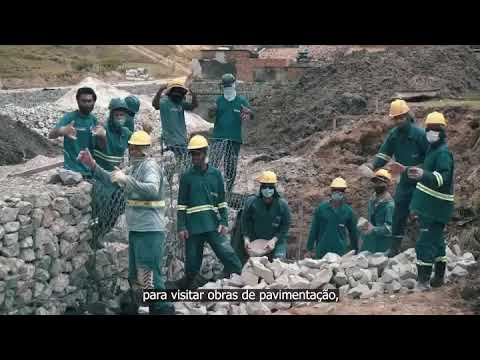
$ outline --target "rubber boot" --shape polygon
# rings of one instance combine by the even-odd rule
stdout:
[[[418,265],[417,263],[417,270],[418,274],[417,279],[416,291],[422,292],[430,290],[430,279],[432,271],[432,267],[427,265]]]
[[[398,237],[394,237],[392,242],[392,246],[391,247],[385,254],[387,257],[391,258],[399,254],[400,252],[400,250],[401,242],[403,238]]]
[[[165,284],[167,289],[180,289],[178,290],[195,289],[196,287],[203,286],[197,284],[201,282],[198,280],[199,274],[186,274],[184,277],[178,280],[174,281],[169,281]]]
[[[436,262],[434,266],[434,278],[430,281],[430,285],[433,287],[439,287],[443,285],[444,283],[444,278],[446,267],[446,262],[440,261],[442,262]]]

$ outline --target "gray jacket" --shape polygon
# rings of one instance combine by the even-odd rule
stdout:
[[[147,232],[148,231],[165,231],[166,224],[165,209],[165,195],[166,185],[163,170],[152,158],[147,158],[136,162],[131,166],[124,170],[128,177],[125,188],[125,195],[127,199],[126,213],[126,220],[129,231]],[[99,180],[106,183],[111,183],[111,174],[97,165],[94,173],[94,177]],[[145,204],[139,203],[139,201],[150,202]]]

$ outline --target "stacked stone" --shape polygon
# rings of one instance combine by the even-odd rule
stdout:
[[[228,279],[223,279],[207,283],[202,289],[338,289],[340,297],[347,296],[353,298],[370,299],[388,294],[413,292],[416,284],[416,257],[415,250],[411,248],[390,259],[380,253],[363,252],[357,255],[351,252],[341,256],[331,253],[326,254],[322,259],[317,260],[308,258],[292,263],[283,262],[277,259],[270,263],[266,257],[250,258],[243,268],[241,276],[234,274]],[[176,310],[178,314],[205,315],[248,314],[250,315],[266,314],[295,307],[319,305],[317,303],[295,302],[290,303],[280,302],[223,302],[219,303],[175,303]],[[477,263],[472,254],[468,252],[461,254],[459,247],[454,247],[454,253],[447,247],[447,262],[446,283],[450,282],[468,274],[468,269]]]
[[[74,186],[66,187],[55,185],[48,185],[45,192],[34,194],[16,194],[12,196],[4,196],[0,203],[0,314],[59,314],[64,312],[67,307],[78,307],[87,301],[86,286],[88,282],[88,274],[86,264],[92,252],[88,241],[93,237],[89,227],[91,215],[91,184],[82,181]]]

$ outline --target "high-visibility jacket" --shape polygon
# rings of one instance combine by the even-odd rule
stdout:
[[[191,235],[209,232],[216,231],[220,224],[228,227],[227,206],[225,199],[224,181],[221,172],[209,163],[207,169],[203,170],[193,166],[183,173],[180,179],[177,207],[177,225],[178,231],[188,230]]]
[[[363,243],[362,246],[362,251],[369,251],[373,253],[380,252],[384,252],[390,249],[392,242],[392,223],[395,204],[390,194],[388,193],[378,199],[376,195],[369,200],[368,207],[368,220],[374,227],[371,233],[362,236]]]
[[[423,165],[424,175],[417,184],[411,203],[410,208],[411,212],[419,215],[431,221],[447,224],[450,219],[454,210],[454,159],[452,153],[450,152],[446,143],[443,140],[441,143],[432,145],[428,152]]]

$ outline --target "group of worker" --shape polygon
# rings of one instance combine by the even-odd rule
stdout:
[[[321,203],[314,213],[307,245],[308,255],[319,259],[330,251],[342,255],[350,249],[359,251],[358,237],[362,239],[361,251],[385,252],[392,257],[399,252],[409,213],[418,216],[421,226],[421,233],[416,245],[419,290],[429,289],[432,266],[436,272],[431,286],[441,286],[445,271],[445,246],[443,231],[453,212],[453,157],[446,144],[446,120],[440,112],[428,114],[425,124],[426,131],[417,127],[405,100],[397,100],[391,103],[390,117],[398,124],[390,132],[370,168],[375,171],[372,180],[373,195],[368,204],[368,221],[358,225],[357,215],[346,200],[347,183],[342,177],[332,180],[330,199]],[[188,141],[184,111],[194,109],[198,104],[196,97],[183,83],[173,82],[160,89],[151,104],[161,112],[162,144],[178,158],[189,156],[192,165],[180,177],[177,207],[177,228],[179,240],[185,242],[185,277],[169,285],[178,288],[195,288],[205,283],[200,274],[205,242],[209,244],[224,266],[224,275],[239,274],[256,240],[267,240],[263,248],[269,258],[286,258],[290,213],[288,205],[277,190],[278,179],[273,171],[265,171],[257,179],[259,183],[258,193],[248,198],[241,213],[241,246],[234,249],[228,237],[228,207],[225,194],[233,188],[234,176],[227,185],[218,167],[223,157],[225,168],[236,169],[238,155],[242,141],[242,123],[252,118],[253,112],[247,100],[235,92],[235,76],[226,73],[222,78],[222,94],[210,110],[215,122],[211,145],[203,135],[195,135]],[[113,192],[121,189],[125,195],[127,224],[129,233],[129,282],[133,290],[164,289],[166,285],[161,270],[166,233],[165,200],[166,185],[163,167],[150,156],[152,141],[150,134],[144,130],[134,132],[135,116],[139,111],[140,103],[136,97],[111,100],[107,125],[100,125],[91,112],[97,98],[91,88],[80,88],[77,93],[78,111],[66,114],[51,132],[50,138],[64,136],[65,168],[75,171],[111,187]],[[174,314],[174,309],[171,303],[159,301],[150,305],[150,314]],[[215,159],[208,160],[209,149],[225,141],[231,142],[234,151],[227,154],[212,150]],[[388,190],[393,180],[392,175],[401,174],[393,199]],[[128,147],[129,165],[122,170],[118,168]],[[388,164],[393,156],[396,161]]]
[[[372,163],[365,165],[376,172],[372,178],[373,195],[368,204],[368,221],[359,224],[355,213],[345,200],[346,182],[343,178],[335,178],[331,184],[331,199],[321,203],[314,213],[307,246],[310,256],[321,259],[328,251],[342,255],[350,249],[359,251],[358,238],[360,233],[362,240],[361,251],[384,252],[391,258],[399,253],[408,218],[418,220],[420,224],[420,234],[416,244],[417,270],[417,290],[423,291],[443,285],[446,266],[446,247],[444,237],[444,228],[451,218],[454,207],[454,158],[448,147],[446,140],[447,120],[441,112],[431,112],[425,119],[425,129],[417,127],[411,111],[404,100],[396,100],[391,103],[389,116],[394,120],[395,126],[389,133]],[[392,182],[392,175],[401,175],[393,199],[387,189]],[[346,241],[348,232],[350,242]],[[432,269],[435,275],[431,279]]]

